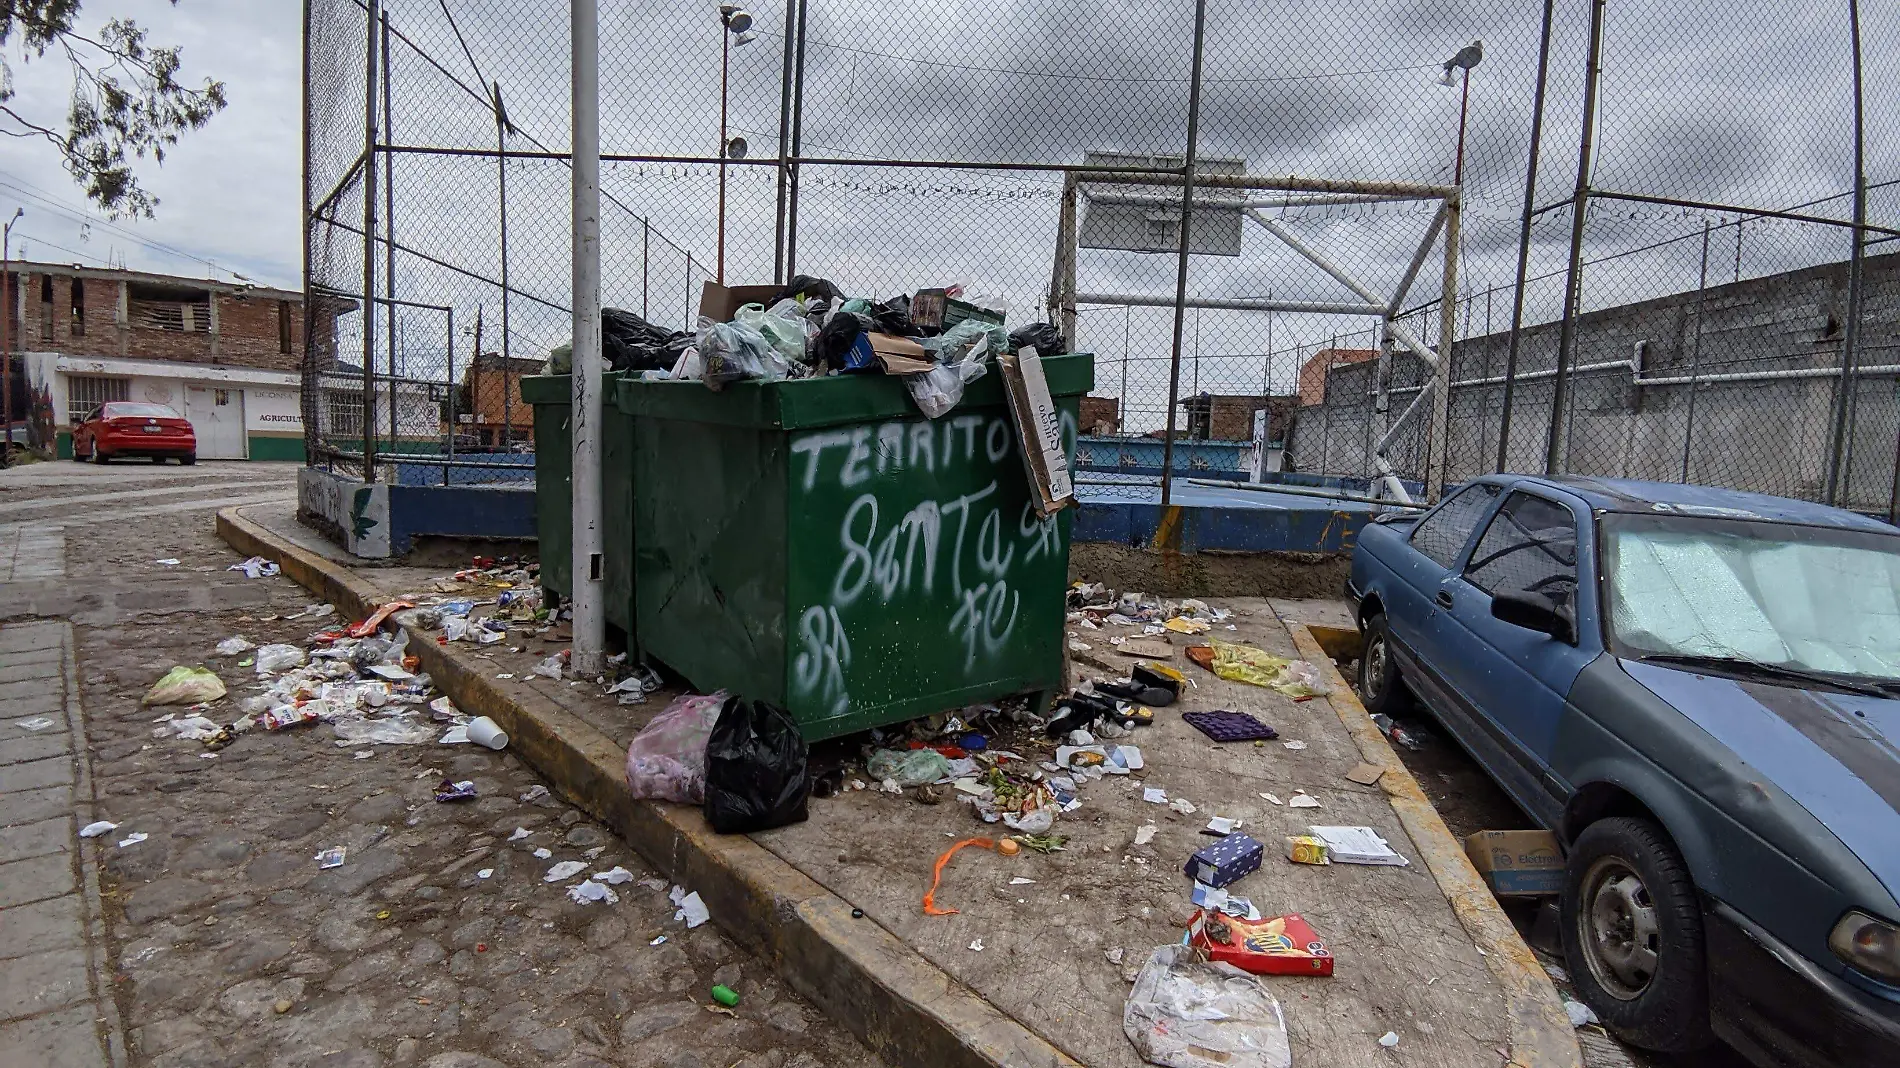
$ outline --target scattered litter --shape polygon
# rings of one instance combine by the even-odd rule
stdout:
[[[1125,953],[1123,947],[1115,947],[1104,951],[1105,958],[1112,964],[1119,965],[1122,963]]]
[[[1161,788],[1147,787],[1143,789],[1143,800],[1148,803],[1159,804],[1168,804],[1168,799],[1165,790]]]
[[[510,673],[499,673],[494,677],[498,680],[511,680],[515,678],[514,674]]]
[[[1594,1024],[1600,1024],[1600,1020],[1596,1013],[1587,1005],[1579,1001],[1566,998],[1564,1002],[1565,1010],[1574,1029]]]
[[[354,759],[360,760],[372,758],[374,755],[374,750],[358,750],[353,755]]]
[[[157,565],[169,567],[178,565],[181,561],[177,558],[162,558],[154,561]]]
[[[215,651],[222,656],[233,656],[256,648],[255,644],[240,636],[235,636],[220,641],[215,647]]]
[[[661,935],[656,937],[649,942],[649,946],[658,946],[667,942],[667,936]]]
[[[608,885],[619,885],[633,881],[635,875],[621,866],[617,866],[604,872],[597,872],[593,874],[592,879]]]
[[[712,987],[711,992],[713,999],[723,1006],[730,1007],[736,1006],[740,1000],[739,994],[726,985],[719,984]]]
[[[1408,860],[1391,849],[1387,843],[1373,828],[1365,826],[1315,826],[1307,828],[1310,833],[1325,842],[1332,860],[1338,863],[1384,866],[1408,866]]]
[[[1569,982],[1569,977],[1567,971],[1562,967],[1554,964],[1544,963],[1543,967],[1550,978],[1557,982]]]
[[[1384,773],[1386,769],[1380,766],[1367,763],[1360,763],[1344,775],[1347,780],[1366,786],[1371,786],[1377,783]]]
[[[1276,729],[1246,713],[1224,710],[1182,713],[1182,720],[1216,742],[1229,743],[1254,740],[1274,740],[1279,736]]]
[[[415,674],[397,664],[373,664],[367,670],[372,674],[389,681],[405,681],[416,678]]]
[[[1175,798],[1168,801],[1168,806],[1174,811],[1183,815],[1192,815],[1197,811],[1196,806],[1190,801],[1184,798]]]
[[[950,760],[933,749],[925,748],[902,752],[883,748],[874,752],[864,765],[868,774],[880,780],[892,780],[900,787],[915,787],[937,782],[950,777],[951,771]]]
[[[1164,625],[1166,630],[1184,634],[1198,634],[1203,633],[1211,629],[1211,625],[1205,621],[1178,616],[1167,621]]]
[[[1072,652],[1078,653],[1091,651],[1093,647],[1089,644],[1075,638],[1070,638],[1067,643],[1068,649]]]
[[[439,803],[474,799],[477,795],[475,783],[471,780],[455,782],[445,779],[435,789],[434,798]]]
[[[469,742],[467,725],[458,725],[448,729],[438,740],[438,744],[465,744]]]
[[[227,696],[225,685],[215,673],[204,667],[190,667],[179,665],[172,668],[151,687],[141,700],[141,705],[190,705],[215,701]],[[53,720],[27,720],[19,725],[36,730],[52,725]],[[37,722],[41,726],[26,726]]]
[[[1290,1068],[1292,1060],[1285,1020],[1279,1003],[1257,978],[1228,966],[1203,963],[1197,950],[1184,944],[1157,947],[1140,970],[1124,1007],[1123,1030],[1139,1055],[1150,1063],[1179,1068]]]
[[[1303,791],[1297,791],[1287,802],[1288,807],[1299,808],[1321,808],[1321,802],[1318,798]]]
[[[1330,850],[1324,839],[1309,835],[1287,836],[1286,841],[1289,860],[1297,863],[1322,866],[1331,864]]]
[[[567,893],[569,898],[578,904],[585,904],[595,902],[618,903],[619,895],[608,887],[590,878],[568,889]]]
[[[1166,640],[1140,639],[1131,638],[1123,641],[1118,645],[1116,650],[1120,655],[1157,660],[1171,660],[1174,656],[1174,649]]]
[[[551,859],[552,853],[550,849],[543,847],[534,850],[532,855],[539,859]]]
[[[1258,795],[1263,799],[1277,806],[1285,804],[1277,795],[1269,792],[1263,792]]]
[[[1389,1049],[1396,1047],[1399,1043],[1399,1036],[1394,1032],[1388,1031],[1378,1039],[1378,1044],[1383,1047]]]
[[[537,663],[534,669],[533,674],[559,680],[563,677],[564,664],[561,657],[557,655],[547,658]]]
[[[257,675],[268,675],[303,666],[309,658],[303,649],[296,646],[284,644],[270,644],[257,649],[254,666]]]
[[[675,919],[684,921],[689,929],[698,927],[710,920],[710,913],[697,892],[688,893],[676,885],[669,891],[669,898],[676,907]]]
[[[653,876],[646,876],[638,879],[638,885],[646,889],[658,891],[666,890],[668,885],[665,881]]]
[[[534,784],[517,799],[522,803],[532,803],[546,797],[550,796],[550,792],[544,784]]]
[[[1136,828],[1133,845],[1138,846],[1146,845],[1153,840],[1158,830],[1157,826],[1151,823]]]
[[[321,869],[329,869],[339,867],[345,863],[346,849],[342,847],[337,847],[319,852],[315,857]]]
[[[509,737],[490,717],[482,716],[470,720],[465,726],[467,739],[475,743],[494,750],[504,749],[508,745]]]
[[[80,837],[89,839],[101,836],[106,833],[117,828],[118,824],[107,821],[96,821],[82,828],[79,833]]]
[[[266,560],[260,556],[253,556],[240,563],[231,565],[226,570],[243,572],[247,578],[253,579],[276,576],[281,572],[278,564]],[[177,560],[171,560],[170,564],[176,564]]]
[[[1265,849],[1258,841],[1243,833],[1236,832],[1212,844],[1195,851],[1184,866],[1185,873],[1197,882],[1216,888],[1222,888],[1257,870],[1261,865]]]
[[[486,880],[492,876],[493,872],[493,868],[485,868],[477,871],[476,874],[479,879]]]
[[[1220,836],[1225,836],[1243,824],[1241,820],[1216,815],[1210,818],[1204,829],[1204,833],[1210,833]]]
[[[345,628],[345,633],[351,638],[363,638],[375,634],[393,613],[402,609],[415,607],[411,601],[395,600],[382,605],[366,619],[352,624]]]
[[[54,726],[55,720],[45,717],[36,717],[34,718],[15,721],[14,725],[26,730],[36,732]]]
[[[140,843],[148,839],[149,835],[144,832],[132,832],[128,836],[117,843],[120,848],[126,847]]]
[[[985,849],[996,849],[996,843],[990,838],[971,838],[957,841],[938,858],[933,868],[933,877],[929,888],[924,895],[922,903],[925,915],[944,916],[957,914],[958,910],[951,908],[939,908],[935,903],[935,894],[940,884],[944,868],[954,855],[966,847],[973,846]]]
[[[1027,885],[1035,883],[1034,879],[1022,877],[1015,877],[1010,880],[1010,885]]]
[[[968,946],[968,950],[980,952],[985,948],[981,937],[971,941]]]
[[[583,856],[590,861],[593,861],[606,851],[607,847],[603,845],[590,848],[583,851]]]
[[[508,841],[518,841],[530,837],[533,832],[521,827],[517,827],[510,836]]]
[[[563,861],[555,864],[544,874],[544,882],[563,882],[584,870],[588,866],[582,861]]]
[[[1283,747],[1288,750],[1295,751],[1305,750],[1309,747],[1306,742],[1298,740],[1291,740],[1283,742]]]

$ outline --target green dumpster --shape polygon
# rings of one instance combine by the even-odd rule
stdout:
[[[1072,508],[1045,522],[1036,516],[999,374],[993,367],[951,412],[934,421],[921,416],[896,376],[853,375],[771,383],[741,382],[715,393],[698,383],[621,380],[615,396],[632,429],[634,613],[642,649],[706,692],[719,688],[786,707],[811,741],[1022,693],[1046,697],[1062,685],[1065,601]],[[1043,367],[1072,454],[1079,398],[1092,387],[1093,357],[1079,354],[1046,359]]]
[[[541,587],[565,600],[572,590],[571,385],[570,375],[524,377],[520,380],[521,396],[533,409],[534,426],[537,529]],[[630,469],[632,442],[629,423],[612,403],[620,372],[603,373],[602,499],[603,515],[603,587],[605,620],[624,634],[629,648],[634,646],[632,602],[631,525],[632,491],[626,474]]]

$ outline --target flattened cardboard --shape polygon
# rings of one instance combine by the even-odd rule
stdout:
[[[870,333],[865,335],[873,352],[887,374],[913,374],[928,371],[935,365],[928,357],[926,350],[914,340],[882,333]]]
[[[1142,658],[1163,660],[1172,659],[1174,655],[1173,647],[1164,641],[1140,639],[1129,639],[1115,650],[1122,655]]]
[[[1010,413],[1019,441],[1019,447],[1032,492],[1032,503],[1038,515],[1045,519],[1076,503],[1066,454],[1063,447],[1059,412],[1048,389],[1039,357],[1032,346],[1025,346],[1014,355],[1004,355],[999,358]]]

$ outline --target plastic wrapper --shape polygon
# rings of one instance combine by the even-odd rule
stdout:
[[[718,390],[733,382],[752,379],[774,381],[790,377],[790,362],[756,328],[740,323],[718,323],[703,317],[699,319],[695,346],[703,365],[702,379],[709,388]]]
[[[807,798],[811,788],[807,746],[795,723],[785,711],[767,703],[730,698],[724,703],[707,744],[704,814],[709,825],[718,833],[747,833],[804,821],[807,817]]]
[[[1195,949],[1184,944],[1157,947],[1142,968],[1124,1006],[1124,1031],[1139,1055],[1148,1062],[1168,1068],[1291,1068],[1291,1050],[1281,1005],[1256,977],[1228,963],[1204,963]]]
[[[923,341],[925,349],[938,359],[939,365],[924,373],[905,376],[905,383],[917,407],[930,419],[938,418],[954,408],[960,401],[966,386],[986,374],[986,363],[1007,340],[1000,328],[973,319],[956,325],[939,337]]]
[[[916,787],[936,782],[950,775],[950,760],[930,748],[909,751],[881,750],[874,752],[866,764],[866,772],[876,780],[893,780],[901,787]]]
[[[1309,662],[1276,657],[1252,646],[1228,642],[1209,636],[1208,641],[1212,650],[1211,669],[1220,678],[1271,688],[1290,697],[1309,697],[1328,693],[1317,668]]]
[[[204,667],[188,667],[180,665],[172,668],[153,685],[142,699],[141,704],[147,706],[157,705],[196,704],[218,700],[226,695],[225,685],[215,673]]]
[[[814,331],[796,303],[784,300],[768,309],[758,304],[743,305],[735,314],[733,322],[756,330],[788,363],[797,364],[806,362],[809,339]]]
[[[272,644],[257,648],[255,658],[255,669],[258,675],[273,674],[301,666],[307,662],[307,655],[304,650],[296,646],[282,644]]]
[[[375,718],[349,719],[339,718],[332,726],[338,741],[350,744],[419,744],[435,741],[436,733],[434,724],[418,721],[405,712],[399,715]]]
[[[255,648],[255,644],[242,637],[235,636],[219,642],[215,648],[217,653],[221,656],[233,656]]]
[[[676,698],[635,737],[628,748],[627,779],[632,796],[698,805],[704,802],[707,742],[728,695],[721,690],[711,695],[689,695]]]

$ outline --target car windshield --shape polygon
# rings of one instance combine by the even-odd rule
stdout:
[[[1603,554],[1609,633],[1621,654],[1731,658],[1831,674],[1888,680],[1900,678],[1900,536],[1864,531],[1733,519],[1615,514],[1605,517]]]
[[[133,418],[137,417],[156,418],[178,418],[176,411],[165,405],[160,404],[129,402],[120,402],[106,405],[104,418]]]

